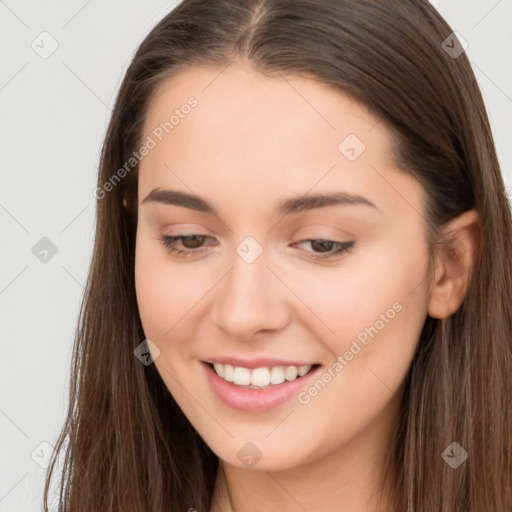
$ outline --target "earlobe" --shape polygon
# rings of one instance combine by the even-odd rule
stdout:
[[[438,247],[436,253],[435,270],[428,310],[429,317],[441,319],[445,318],[455,313],[462,303],[469,285],[472,270],[478,254],[479,254],[482,237],[482,227],[477,210],[473,209],[465,212],[449,223],[444,232],[444,241]]]

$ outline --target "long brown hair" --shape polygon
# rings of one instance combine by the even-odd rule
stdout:
[[[417,178],[426,190],[429,240],[435,247],[444,224],[473,207],[481,216],[483,231],[481,247],[463,304],[451,317],[441,320],[427,317],[406,381],[395,444],[390,461],[398,485],[396,510],[402,512],[511,512],[512,506],[512,228],[511,215],[482,96],[465,53],[454,55],[446,46],[458,48],[450,27],[426,0],[185,0],[159,22],[139,46],[122,82],[103,145],[98,180],[96,234],[91,265],[78,322],[72,364],[68,414],[48,471],[43,504],[47,512],[51,478],[56,472],[58,454],[62,455],[63,468],[57,510],[73,512],[209,510],[219,461],[179,409],[153,365],[145,366],[134,356],[134,350],[144,339],[134,288],[134,258],[137,211],[137,165],[106,194],[104,184],[111,181],[141,143],[141,131],[149,103],[161,81],[192,65],[224,66],[241,61],[270,76],[301,75],[329,84],[362,103],[393,132],[397,167]],[[454,470],[440,455],[454,441],[467,450],[468,460]]]

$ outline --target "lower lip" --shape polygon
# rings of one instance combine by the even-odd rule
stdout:
[[[204,362],[200,362],[206,371],[206,375],[211,387],[223,403],[238,410],[248,412],[262,412],[278,406],[289,400],[298,394],[300,390],[306,386],[322,367],[319,366],[308,373],[308,374],[293,381],[286,381],[281,384],[272,386],[265,389],[248,389],[234,385],[219,377],[211,366]]]

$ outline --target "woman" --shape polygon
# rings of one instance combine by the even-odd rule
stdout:
[[[157,24],[138,49],[122,83],[105,140],[97,186],[97,230],[94,253],[76,338],[69,413],[56,448],[65,454],[59,511],[172,511],[324,510],[430,512],[434,510],[507,512],[512,509],[512,359],[511,348],[512,230],[511,217],[483,100],[461,43],[428,1],[186,0]],[[49,466],[45,502],[54,468]]]

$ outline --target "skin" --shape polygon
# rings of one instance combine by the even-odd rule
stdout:
[[[453,313],[462,303],[477,242],[478,217],[474,211],[464,213],[448,226],[457,241],[455,254],[439,250],[434,274],[429,273],[424,211],[425,194],[420,184],[396,168],[391,155],[389,130],[359,104],[338,91],[305,77],[265,77],[244,64],[232,64],[227,69],[191,68],[164,82],[153,99],[144,124],[144,139],[193,95],[199,104],[140,162],[139,203],[135,272],[137,297],[144,332],[161,352],[154,362],[163,380],[190,422],[220,459],[216,490],[211,511],[314,510],[355,512],[378,510],[378,490],[385,472],[383,463],[397,420],[404,379],[411,362],[427,314],[441,319]],[[357,335],[374,324],[395,303],[400,303],[401,310],[306,406],[295,399],[266,412],[252,413],[238,411],[223,404],[209,387],[199,361],[213,356],[272,357],[319,363],[327,369],[346,352]],[[288,197],[336,190],[364,196],[378,208],[357,204],[331,206],[280,216],[275,206]],[[218,216],[174,205],[142,201],[154,188],[179,190],[203,197],[215,206]],[[176,242],[180,248],[199,251],[187,257],[173,254],[161,243],[161,235],[199,234],[209,237],[199,249]],[[355,241],[350,252],[321,261],[322,249],[306,240]],[[356,134],[367,148],[351,162],[337,148],[348,134]],[[264,251],[253,263],[248,263],[235,252],[238,245],[250,234]],[[247,468],[236,455],[249,440],[263,455],[253,467]],[[381,510],[392,510],[393,485],[385,488]]]

